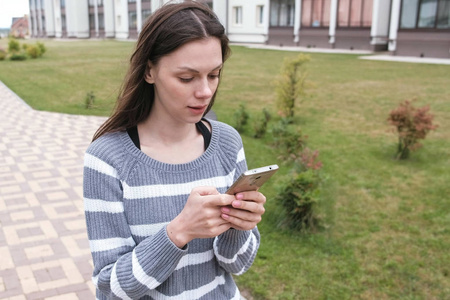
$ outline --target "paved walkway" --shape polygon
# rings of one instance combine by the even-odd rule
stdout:
[[[94,289],[91,281],[92,261],[87,240],[83,208],[82,191],[83,154],[94,132],[105,118],[78,116],[36,111],[32,109],[0,81],[0,299],[47,299],[51,300],[94,299]]]

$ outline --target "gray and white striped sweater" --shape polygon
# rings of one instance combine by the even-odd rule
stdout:
[[[84,177],[84,200],[88,234],[94,265],[93,280],[97,290],[97,299],[240,299],[240,295],[231,274],[239,275],[247,271],[253,262],[260,242],[260,237],[257,227],[250,231],[229,230],[215,238],[205,239],[194,239],[184,249],[180,249],[171,242],[166,231],[166,225],[181,212],[192,189],[198,186],[215,186],[220,193],[224,193],[233,182],[247,167],[241,138],[233,128],[221,122],[210,121],[212,128],[211,143],[202,156],[191,162],[184,164],[167,164],[155,161],[136,148],[126,132],[109,133],[99,138],[90,145],[85,154]]]

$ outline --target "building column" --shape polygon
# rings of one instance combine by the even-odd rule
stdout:
[[[42,37],[44,36],[42,20],[42,12],[41,1],[39,0],[37,0],[36,11],[37,9],[37,15],[38,33],[40,37]]]
[[[36,0],[31,0],[30,4],[31,4],[30,8],[31,12],[32,20],[33,18],[32,23],[33,23],[32,25],[33,29],[32,33],[33,37],[38,37],[38,32],[37,19],[36,4]]]
[[[393,0],[392,5],[391,16],[389,32],[389,37],[388,50],[392,52],[395,52],[396,48],[396,44],[400,14],[400,9],[401,1],[399,0]]]
[[[332,48],[334,48],[336,31],[337,23],[337,14],[338,0],[331,0],[330,15],[329,34],[329,43],[332,44]]]
[[[298,43],[299,41],[299,33],[301,25],[301,13],[302,1],[300,0],[295,0],[295,10],[294,29],[294,43]]]
[[[139,36],[140,31],[141,33],[142,27],[142,9],[141,0],[136,0],[136,7],[137,25],[137,32]]]
[[[94,18],[95,34],[96,38],[100,37],[99,36],[99,27],[98,10],[98,5],[97,0],[94,0]]]

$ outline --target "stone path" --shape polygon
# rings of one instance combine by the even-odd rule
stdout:
[[[39,111],[34,111],[0,81],[0,299],[46,299],[50,300],[95,299],[93,286],[91,282],[92,262],[86,232],[83,207],[82,188],[83,155],[94,132],[105,119],[98,117],[77,116]]]

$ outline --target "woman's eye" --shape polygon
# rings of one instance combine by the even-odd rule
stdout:
[[[191,81],[192,81],[193,78],[192,77],[190,78],[185,78],[181,77],[179,78],[181,82],[187,83]]]
[[[209,78],[214,79],[215,79],[219,78],[220,74],[211,74],[210,73]]]

